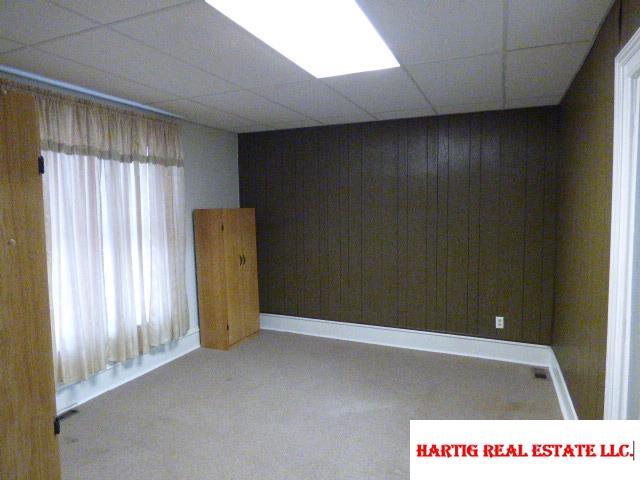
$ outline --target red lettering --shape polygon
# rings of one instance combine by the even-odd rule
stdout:
[[[562,446],[563,445],[557,444],[548,444],[550,445],[546,445],[546,449],[549,453],[548,456],[552,456],[557,457],[559,456],[559,451]]]
[[[488,444],[484,446],[483,453],[485,457],[493,458],[494,457],[527,457],[528,453],[524,449],[522,444]]]
[[[429,456],[436,457],[440,457],[440,450],[437,445],[432,445],[429,451]]]
[[[445,444],[441,445],[435,444],[416,444],[416,457],[444,457],[448,458],[455,457],[478,457],[478,448],[477,444]]]
[[[522,444],[519,444],[515,445],[510,445],[507,447],[507,451],[505,456],[512,457],[528,457],[528,454],[525,452]]]
[[[470,444],[465,446],[464,454],[463,456],[477,457],[478,455],[478,448],[477,444]]]
[[[533,457],[585,457],[594,457],[598,456],[595,450],[596,444],[532,444],[531,453]],[[606,456],[605,446],[601,444],[601,455]]]
[[[417,457],[424,457],[428,456],[428,452],[427,445],[422,444],[418,444],[417,446],[416,453]]]
[[[620,457],[628,457],[633,455],[630,450],[632,450],[631,449],[630,445],[626,444],[622,444],[624,445],[620,445],[618,452]]]
[[[625,457],[632,456],[632,453],[630,451],[631,448],[629,444],[622,444],[618,446],[611,444],[607,445],[601,444],[601,457]]]
[[[485,444],[483,448],[483,456],[486,457],[492,458],[495,456],[494,451],[494,446],[489,444]]]

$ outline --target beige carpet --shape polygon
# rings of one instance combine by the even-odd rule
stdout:
[[[64,479],[133,479],[291,479],[408,479],[409,419],[559,419],[561,414],[551,380],[534,379],[531,367],[521,365],[271,332],[263,332],[228,352],[200,349],[79,407],[79,412],[63,421],[60,442]]]

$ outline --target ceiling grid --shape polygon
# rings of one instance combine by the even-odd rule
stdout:
[[[0,65],[80,86],[158,108],[208,126],[236,132],[242,132],[511,108],[559,104],[590,48],[613,0],[449,0],[357,1],[401,64],[398,68],[316,79],[201,0],[102,0],[96,3],[83,0],[25,0],[0,3]]]

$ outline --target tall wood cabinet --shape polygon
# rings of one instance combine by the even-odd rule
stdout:
[[[39,129],[34,99],[31,95],[10,91],[0,93],[0,426],[0,479],[58,480],[60,476],[58,442],[54,434],[54,419],[56,414],[51,331],[48,296],[42,182],[38,170],[38,157],[40,153]]]
[[[237,209],[204,209],[194,210],[194,228],[198,291],[198,302],[201,342],[202,346],[225,350],[259,330],[259,308],[255,216],[255,209],[239,208]]]

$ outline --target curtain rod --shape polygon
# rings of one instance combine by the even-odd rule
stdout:
[[[184,120],[184,117],[156,108],[120,97],[114,96],[90,89],[71,84],[66,82],[60,81],[4,65],[0,65],[0,72],[8,74],[13,76],[62,89],[70,92],[80,94],[137,109],[177,119]]]

